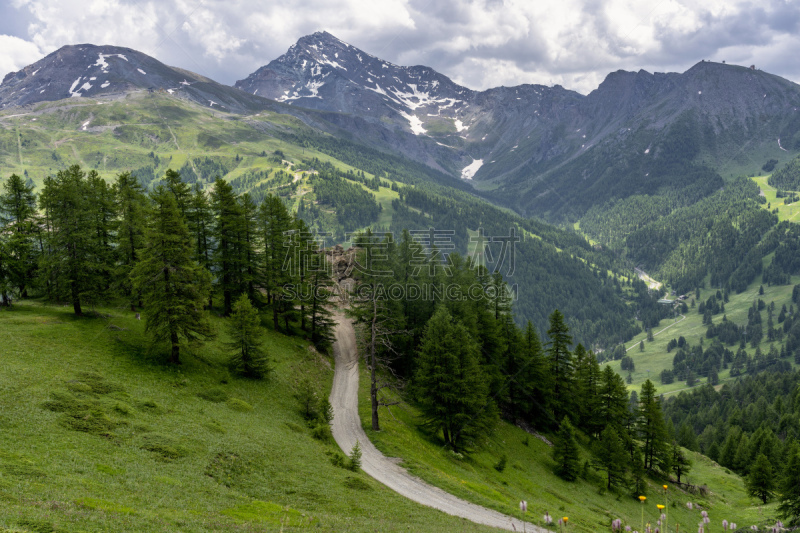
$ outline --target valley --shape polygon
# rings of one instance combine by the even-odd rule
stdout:
[[[547,531],[562,527],[585,533],[658,522],[663,496],[671,524],[692,528],[702,515],[766,532],[778,518],[800,524],[794,470],[800,471],[800,120],[800,85],[756,68],[703,60],[682,73],[612,72],[590,93],[534,84],[473,90],[426,66],[397,66],[322,31],[301,38],[284,53],[229,86],[126,47],[68,45],[5,77],[0,87],[0,504],[0,531],[376,531]],[[339,287],[352,288],[348,307],[334,301]]]

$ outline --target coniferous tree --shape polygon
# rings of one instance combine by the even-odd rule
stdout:
[[[258,228],[264,248],[259,276],[259,284],[266,293],[266,303],[271,308],[273,316],[273,323],[275,330],[279,330],[279,318],[283,308],[282,301],[286,296],[284,288],[290,279],[291,269],[284,268],[287,257],[287,250],[284,244],[287,239],[287,234],[292,228],[292,217],[280,197],[268,195],[261,204],[258,211]],[[302,266],[295,263],[292,268],[298,269]]]
[[[677,479],[678,483],[680,483],[681,477],[690,471],[692,464],[690,460],[685,455],[678,444],[674,441],[671,453],[672,453],[671,468]]]
[[[213,234],[216,242],[216,247],[213,259],[214,269],[217,278],[216,283],[223,296],[223,315],[227,316],[231,313],[233,300],[243,290],[242,279],[241,231],[243,223],[242,210],[234,194],[232,185],[218,177],[214,184],[211,195],[212,205],[215,221]]]
[[[526,413],[528,419],[535,425],[541,427],[554,426],[550,410],[551,384],[549,377],[549,366],[537,332],[532,323],[528,320],[523,334],[520,352],[521,378],[519,382],[519,399],[522,411]]]
[[[596,416],[599,405],[599,391],[600,371],[598,362],[593,353],[586,351],[582,344],[578,344],[574,352],[575,360],[575,376],[574,389],[575,405],[574,414],[577,418],[577,423],[582,430],[591,434],[598,435],[602,428],[601,422]]]
[[[171,169],[167,169],[164,179],[165,185],[175,198],[181,216],[185,219],[190,205],[191,190],[188,184],[182,180],[181,174],[177,171]]]
[[[800,448],[795,441],[790,447],[787,453],[788,458],[784,472],[780,484],[780,494],[779,498],[780,502],[778,510],[782,518],[787,521],[788,525],[792,527],[800,525]]]
[[[573,377],[573,357],[568,347],[573,343],[563,316],[557,309],[550,316],[550,326],[547,333],[550,340],[547,350],[550,364],[550,378],[553,384],[553,392],[552,403],[555,420],[560,420],[566,413],[570,412],[571,403],[570,398],[570,393]]]
[[[599,440],[595,442],[594,451],[596,459],[595,464],[601,469],[606,471],[607,479],[607,488],[610,489],[615,486],[624,484],[629,458],[622,440],[613,426],[609,425],[603,431]]]
[[[442,433],[446,444],[457,450],[466,448],[471,440],[486,431],[494,421],[496,415],[488,395],[484,376],[478,363],[479,348],[461,322],[456,322],[444,306],[440,305],[427,324],[420,348],[416,383],[422,411],[427,426]]]
[[[4,249],[5,258],[0,260],[3,264],[0,268],[5,270],[7,283],[6,292],[11,286],[16,287],[19,296],[25,299],[28,295],[28,290],[32,283],[35,276],[37,257],[34,238],[38,230],[35,221],[37,213],[36,200],[32,186],[28,186],[19,176],[13,174],[4,182],[2,192],[0,196],[0,230],[3,234],[5,242]]]
[[[657,466],[662,467],[670,463],[665,443],[666,433],[660,402],[656,395],[656,388],[649,379],[643,383],[639,399],[637,431],[642,444],[644,467],[651,470]]]
[[[766,455],[759,454],[751,468],[746,483],[748,494],[761,500],[764,505],[774,496],[775,480],[772,465]]]
[[[115,287],[117,292],[127,299],[132,310],[141,303],[139,295],[133,291],[130,275],[133,268],[140,258],[141,250],[144,245],[144,231],[146,215],[148,207],[148,201],[137,178],[126,172],[119,175],[113,187],[117,220],[116,245],[114,249],[115,265]]]
[[[153,206],[147,225],[145,243],[140,260],[131,273],[135,290],[140,291],[143,299],[146,319],[145,331],[157,342],[169,342],[171,347],[171,363],[180,364],[180,348],[182,344],[201,341],[213,337],[213,330],[203,309],[211,289],[210,273],[195,262],[192,240],[173,194],[161,185],[151,195]]]
[[[575,436],[574,429],[566,415],[562,420],[558,433],[553,444],[553,457],[556,462],[556,474],[569,482],[577,479],[580,467],[580,461],[578,445]]]
[[[82,306],[87,300],[92,302],[103,299],[109,287],[111,268],[111,233],[108,206],[110,193],[95,171],[84,172],[77,164],[66,170],[59,171],[55,177],[47,177],[41,200],[47,226],[47,250],[41,261],[41,277],[53,287],[49,294],[53,298],[67,298],[72,304],[75,314],[79,316],[83,314]]]
[[[199,183],[195,183],[193,191],[189,199],[186,216],[188,228],[194,239],[195,261],[210,272],[213,265],[213,242],[212,233],[214,225],[214,218],[208,196],[203,190]],[[208,308],[213,307],[213,291],[209,297]]]
[[[231,351],[229,365],[232,371],[246,377],[258,379],[266,377],[270,370],[266,353],[262,345],[263,332],[257,310],[252,305],[247,294],[242,294],[234,304],[232,313],[228,322],[228,330],[231,341],[226,344]]]

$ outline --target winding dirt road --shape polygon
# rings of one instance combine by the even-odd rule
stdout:
[[[418,503],[435,508],[451,515],[465,518],[476,523],[512,531],[527,531],[535,533],[549,533],[546,529],[516,519],[460,499],[413,476],[377,450],[363,431],[358,412],[359,363],[354,330],[350,319],[341,312],[336,312],[335,319],[337,324],[334,343],[335,373],[330,399],[334,412],[332,431],[335,440],[345,453],[349,453],[357,439],[362,447],[362,468],[367,474],[396,492]]]

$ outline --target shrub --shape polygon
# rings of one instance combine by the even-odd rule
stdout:
[[[361,462],[362,452],[360,444],[358,440],[357,440],[350,453],[349,458],[348,468],[352,471],[358,471],[361,467]]]
[[[210,389],[204,390],[197,394],[197,396],[205,400],[215,403],[219,403],[227,401],[229,399],[229,395],[224,390],[217,388]]]
[[[249,412],[253,410],[253,407],[248,403],[240,399],[236,398],[231,398],[226,401],[226,405],[230,408],[236,411],[241,412]]]
[[[499,460],[494,466],[495,467],[493,468],[499,472],[503,472],[505,469],[507,464],[507,460],[508,460],[507,454],[504,453]]]

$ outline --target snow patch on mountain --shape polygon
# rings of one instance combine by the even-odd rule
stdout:
[[[422,135],[426,134],[426,130],[423,127],[423,123],[419,118],[414,115],[399,111],[399,114],[404,118],[409,121],[410,126],[411,130],[414,135]]]
[[[475,159],[471,164],[463,168],[461,172],[461,178],[465,180],[471,180],[477,172],[483,165],[483,159]]]

